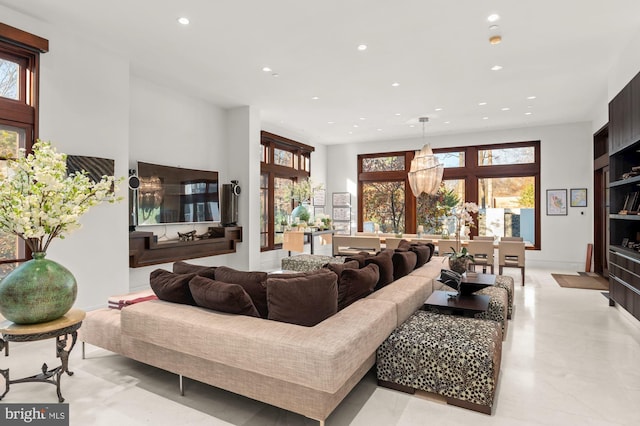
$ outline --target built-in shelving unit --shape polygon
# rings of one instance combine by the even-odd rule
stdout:
[[[633,168],[640,166],[640,73],[609,103],[609,153],[610,181],[609,185],[610,203],[609,225],[610,229],[609,264],[610,296],[610,305],[617,303],[640,320],[640,252],[635,244],[640,244],[640,176],[628,176]]]
[[[194,258],[233,253],[235,252],[237,243],[242,242],[242,227],[214,227],[209,229],[212,234],[212,238],[200,239],[189,241],[158,241],[152,232],[129,232],[129,266],[133,268],[172,262]]]

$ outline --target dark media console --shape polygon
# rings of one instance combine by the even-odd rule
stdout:
[[[129,266],[133,268],[172,262],[194,258],[211,256],[232,253],[236,252],[236,244],[242,241],[242,227],[210,227],[211,238],[201,239],[190,241],[174,241],[157,242],[153,233],[136,231],[129,233]]]

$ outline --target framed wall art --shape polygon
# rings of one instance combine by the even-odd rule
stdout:
[[[587,188],[571,188],[570,191],[570,207],[587,207]]]
[[[547,215],[550,216],[563,215],[567,215],[567,189],[549,189],[546,191],[547,197]]]
[[[339,206],[350,206],[351,196],[352,195],[348,192],[334,192],[332,195],[332,204],[334,207]]]

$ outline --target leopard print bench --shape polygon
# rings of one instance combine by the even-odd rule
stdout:
[[[394,331],[377,350],[377,376],[379,385],[411,393],[420,390],[444,396],[448,404],[454,405],[488,414],[492,413],[500,368],[502,347],[501,326],[493,321],[439,314],[425,311],[418,311]]]
[[[500,275],[497,275],[495,285],[497,287],[503,288],[507,291],[508,299],[508,309],[507,318],[511,320],[512,316],[514,307],[514,281],[513,277]]]
[[[322,268],[322,266],[328,263],[344,263],[344,257],[336,257],[317,255],[303,254],[284,258],[281,259],[281,264],[282,270],[289,271],[293,271],[306,272]]]

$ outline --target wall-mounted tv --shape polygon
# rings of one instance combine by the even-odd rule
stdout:
[[[174,223],[216,222],[220,220],[219,207],[218,172],[180,168],[142,162],[138,162],[137,173],[140,183],[137,193],[137,225],[152,225]]]

